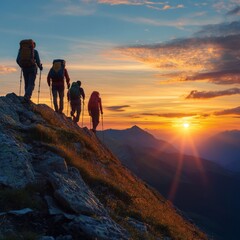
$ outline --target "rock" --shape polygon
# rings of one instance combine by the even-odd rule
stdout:
[[[60,236],[56,237],[56,240],[73,240],[72,236],[70,235],[66,235],[64,236]]]
[[[148,232],[147,227],[148,226],[144,223],[137,220],[133,218],[128,218],[128,223],[137,230],[142,233],[146,233]]]
[[[55,240],[55,238],[51,236],[43,236],[38,239],[39,240]]]
[[[103,206],[90,189],[85,183],[79,173],[77,169],[73,168],[69,168],[69,173],[66,174],[54,172],[50,177],[49,175],[49,180],[52,185],[54,189],[54,196],[63,207],[65,209],[71,210],[76,213],[83,213],[89,215],[107,215],[107,212]]]
[[[49,151],[45,152],[47,153],[38,154],[36,158],[36,156],[33,157],[36,159],[33,163],[34,164],[34,168],[38,170],[37,171],[44,175],[48,175],[50,173],[54,172],[63,173],[67,173],[68,171],[67,165],[65,161],[65,159],[54,153]]]
[[[48,210],[50,215],[61,215],[65,217],[66,219],[70,219],[73,220],[76,216],[77,215],[69,214],[66,213],[57,206],[54,200],[51,196],[45,196],[44,198],[46,201],[48,206]]]
[[[22,215],[29,214],[27,213],[33,212],[33,210],[29,208],[23,208],[25,209],[16,210],[12,210],[5,212],[1,212],[0,215],[1,216],[8,214],[19,215],[19,216]]]
[[[26,151],[24,147],[19,144],[14,138],[1,132],[0,133],[0,149],[1,147],[0,156],[0,184],[14,188],[22,188],[34,181],[34,171],[30,161],[32,156]]]
[[[114,222],[111,218],[103,216],[94,218],[88,216],[82,215],[78,217],[77,217],[70,223],[69,224],[69,228],[74,231],[84,231],[85,234],[92,238],[95,238],[99,240],[126,240],[130,239],[128,232],[121,227],[121,226]]]

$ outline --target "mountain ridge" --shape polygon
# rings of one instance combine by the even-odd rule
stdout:
[[[0,238],[12,237],[10,239],[54,239],[58,240],[85,239],[103,239],[107,240],[122,239],[163,239],[167,240],[206,239],[208,237],[194,225],[186,220],[170,203],[148,185],[138,178],[122,165],[109,149],[104,146],[94,134],[86,128],[81,128],[70,120],[64,115],[60,115],[45,104],[23,103],[23,98],[12,93],[0,98],[0,144],[1,148],[0,157]]]
[[[128,136],[125,130],[123,130],[125,138],[120,139],[111,135],[111,141],[107,139],[108,135],[104,133],[104,141],[111,150],[118,156],[122,163],[142,179],[155,188],[167,198],[171,199],[175,205],[185,212],[191,218],[210,234],[214,234],[215,239],[236,239],[239,234],[237,223],[239,219],[239,215],[240,211],[239,206],[240,195],[237,190],[240,183],[239,177],[215,162],[202,158],[176,152],[168,152],[160,147],[137,147],[138,139],[137,135],[135,138],[136,142],[133,145],[127,140]],[[133,131],[130,136],[133,137]]]

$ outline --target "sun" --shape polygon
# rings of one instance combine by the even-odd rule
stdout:
[[[187,122],[185,122],[182,124],[184,129],[188,129],[190,126],[191,125]]]

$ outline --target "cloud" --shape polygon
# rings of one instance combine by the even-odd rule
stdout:
[[[139,115],[144,116],[153,116],[157,117],[170,118],[178,118],[189,117],[193,117],[198,115],[200,114],[192,113],[158,113],[160,114],[156,113],[142,113]]]
[[[5,65],[0,65],[0,74],[5,74],[12,73],[17,71],[17,69],[13,67],[3,66]]]
[[[183,4],[179,4],[175,6],[172,6],[164,2],[160,2],[156,1],[157,2],[145,0],[98,0],[96,1],[100,4],[118,5],[134,5],[138,6],[141,5],[145,5],[150,8],[157,10],[166,10],[173,9],[184,8],[184,6]],[[160,5],[162,6],[160,7],[156,7]]]
[[[189,95],[185,98],[188,99],[207,99],[216,97],[232,95],[236,94],[240,94],[240,88],[232,88],[230,89],[229,89],[221,91],[199,91],[195,90],[191,91]]]
[[[226,15],[240,15],[240,6],[236,6],[235,8],[228,12],[227,13]]]
[[[228,109],[227,109],[220,111],[215,112],[214,115],[218,115],[216,116],[223,115],[240,115],[240,105],[239,107]]]
[[[176,39],[165,43],[146,45],[136,45],[119,47],[118,51],[128,57],[151,66],[156,69],[159,69],[159,77],[175,73],[175,77],[180,73],[178,80],[181,81],[199,81],[203,80],[217,84],[240,84],[240,78],[240,22],[233,22],[228,24],[209,25],[204,27],[201,32],[202,36],[199,32],[191,38],[183,39]],[[214,32],[217,36],[213,36]]]
[[[122,112],[126,110],[124,109],[130,107],[130,105],[120,105],[118,106],[112,106],[106,107],[108,110],[118,112]]]

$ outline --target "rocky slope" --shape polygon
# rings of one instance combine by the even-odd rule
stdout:
[[[6,97],[0,97],[0,239],[30,239],[53,240],[90,239],[169,239],[206,239],[208,238],[191,223],[187,222],[173,206],[161,196],[121,165],[118,159],[100,142],[96,136],[85,128],[82,129],[64,115],[59,115],[46,105],[22,102],[22,98],[9,93]]]

